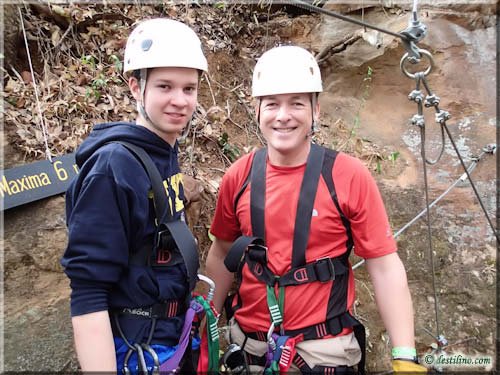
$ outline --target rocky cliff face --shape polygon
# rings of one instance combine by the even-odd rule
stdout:
[[[317,54],[323,74],[325,91],[320,98],[323,116],[320,139],[324,144],[361,156],[379,182],[394,230],[401,228],[425,207],[421,154],[422,133],[409,120],[417,111],[416,104],[407,98],[416,83],[402,74],[399,65],[405,51],[397,38],[372,32],[327,16],[305,14],[292,16],[279,8],[272,14],[264,10],[249,20],[241,4],[240,11],[233,7],[221,16],[212,6],[205,12],[166,10],[170,16],[201,21],[204,26],[200,31],[210,48],[211,84],[202,86],[200,102],[203,108],[211,107],[197,123],[200,137],[184,143],[183,161],[187,172],[198,177],[192,191],[197,194],[190,212],[194,230],[202,245],[202,260],[209,245],[206,231],[220,178],[229,161],[229,154],[220,150],[231,145],[244,152],[260,144],[255,127],[241,127],[250,121],[249,83],[255,56],[275,43],[289,41],[309,48]],[[416,335],[419,354],[430,350],[434,340],[426,331],[436,334],[435,299],[437,295],[440,331],[452,345],[448,351],[493,357],[495,337],[495,239],[468,182],[461,182],[431,210],[435,275],[432,280],[426,221],[420,219],[398,238],[400,253],[406,265],[416,313]],[[66,245],[64,197],[59,196],[8,210],[4,214],[4,261],[5,339],[4,367],[6,371],[70,371],[76,369],[69,312],[69,287],[58,261]],[[493,4],[450,6],[445,3],[421,6],[420,18],[428,27],[427,37],[418,45],[430,52],[435,66],[427,78],[430,89],[441,98],[440,107],[450,112],[449,131],[467,165],[474,161],[485,145],[495,142],[496,123],[495,36],[495,9]],[[388,369],[390,344],[377,312],[365,270],[361,267],[356,272],[358,297],[356,312],[368,329],[368,368],[374,372]],[[333,9],[393,31],[400,31],[406,27],[409,19],[408,9],[386,3],[364,8],[351,5]],[[430,199],[435,199],[464,172],[447,136],[443,156],[436,165],[427,167]],[[495,157],[486,153],[471,174],[491,219],[495,217]],[[16,144],[16,131],[9,119],[2,136],[6,165],[10,167],[30,161]],[[425,145],[428,158],[436,158],[441,146],[441,134],[432,109],[426,108]],[[233,25],[234,33],[214,34],[214,30],[223,29],[221,20]],[[7,109],[7,116],[15,116],[20,101]],[[224,132],[229,134],[229,142],[216,144]],[[151,7],[142,9],[147,14],[155,14],[158,10]],[[412,69],[426,69],[425,61]]]

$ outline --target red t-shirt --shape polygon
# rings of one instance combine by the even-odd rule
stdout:
[[[379,257],[396,251],[397,247],[390,228],[381,196],[374,180],[369,171],[358,159],[339,152],[332,173],[339,204],[344,214],[350,221],[354,243],[354,251],[356,255],[365,258]],[[268,250],[268,267],[277,275],[282,275],[290,270],[295,219],[300,189],[305,168],[305,164],[293,167],[281,167],[271,165],[268,159],[266,173],[265,237]],[[210,231],[215,237],[228,241],[233,241],[240,235],[252,236],[250,212],[250,183],[239,199],[235,212],[234,201],[250,170],[254,152],[237,160],[227,171],[222,179],[214,218]],[[339,256],[345,252],[347,236],[339,215],[330,195],[325,181],[320,176],[311,222],[310,234],[306,252],[306,263],[321,258]],[[284,311],[284,328],[289,331],[325,322],[325,318],[331,286],[333,281],[325,283],[315,282],[285,288]],[[265,284],[258,281],[245,264],[242,274],[242,282],[239,290],[241,307],[236,311],[235,316],[242,329],[247,332],[267,331],[270,325],[270,316],[267,304]],[[347,305],[350,310],[354,301],[354,278],[351,270],[349,274],[348,298]]]

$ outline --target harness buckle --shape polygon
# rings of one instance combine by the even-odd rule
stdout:
[[[175,243],[169,229],[165,229],[160,231],[159,230],[157,237],[157,242],[156,247],[159,249],[171,249]]]
[[[255,243],[251,243],[247,248],[247,253],[249,257],[249,259],[257,262],[264,265],[267,264],[268,259],[267,254],[267,250],[269,249],[265,246],[260,244]]]
[[[183,259],[179,248],[170,230],[167,228],[157,232],[157,235],[155,251],[152,258],[150,260],[153,266],[161,267],[172,266],[183,263]]]
[[[328,257],[324,257],[316,260],[314,265],[314,269],[317,277],[317,280],[323,283],[330,281],[335,280],[335,271],[332,259]]]

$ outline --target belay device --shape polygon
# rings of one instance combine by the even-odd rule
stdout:
[[[155,362],[151,371],[154,375],[162,373],[174,373],[179,371],[181,362],[191,341],[191,336],[197,333],[199,328],[192,321],[200,322],[205,316],[207,327],[208,349],[208,362],[205,358],[207,371],[216,372],[218,365],[219,338],[217,326],[219,314],[215,310],[211,302],[215,289],[214,282],[205,276],[197,274],[199,266],[199,260],[196,241],[186,223],[181,220],[174,220],[168,202],[161,176],[151,157],[141,148],[125,141],[113,141],[124,146],[140,161],[149,176],[152,187],[157,229],[155,235],[153,246],[148,246],[131,255],[130,264],[157,267],[167,267],[184,263],[186,267],[189,291],[184,301],[170,300],[147,307],[129,308],[121,309],[113,314],[115,323],[121,337],[129,348],[125,357],[123,371],[125,375],[131,373],[127,363],[134,352],[138,355],[139,373],[147,374],[148,370],[144,357],[144,351],[148,351]],[[159,363],[158,356],[150,345],[156,324],[157,319],[174,316],[178,314],[179,304],[187,307],[184,324],[177,349],[171,358],[162,364]],[[118,319],[118,314],[128,314],[153,319],[149,336],[145,343],[130,343],[122,331]],[[206,282],[209,286],[209,291],[206,298],[200,295],[194,295],[193,291],[198,280]]]

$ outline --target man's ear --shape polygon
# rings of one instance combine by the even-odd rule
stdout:
[[[316,100],[316,103],[313,114],[313,117],[316,123],[320,122],[319,121],[320,113],[320,105],[319,100]]]
[[[258,125],[259,125],[260,121],[260,109],[261,99],[259,98],[255,98],[254,101],[254,105],[255,119]]]
[[[139,102],[141,100],[140,85],[139,81],[138,80],[135,76],[131,76],[130,78],[129,76],[128,85],[130,90],[135,100]]]

